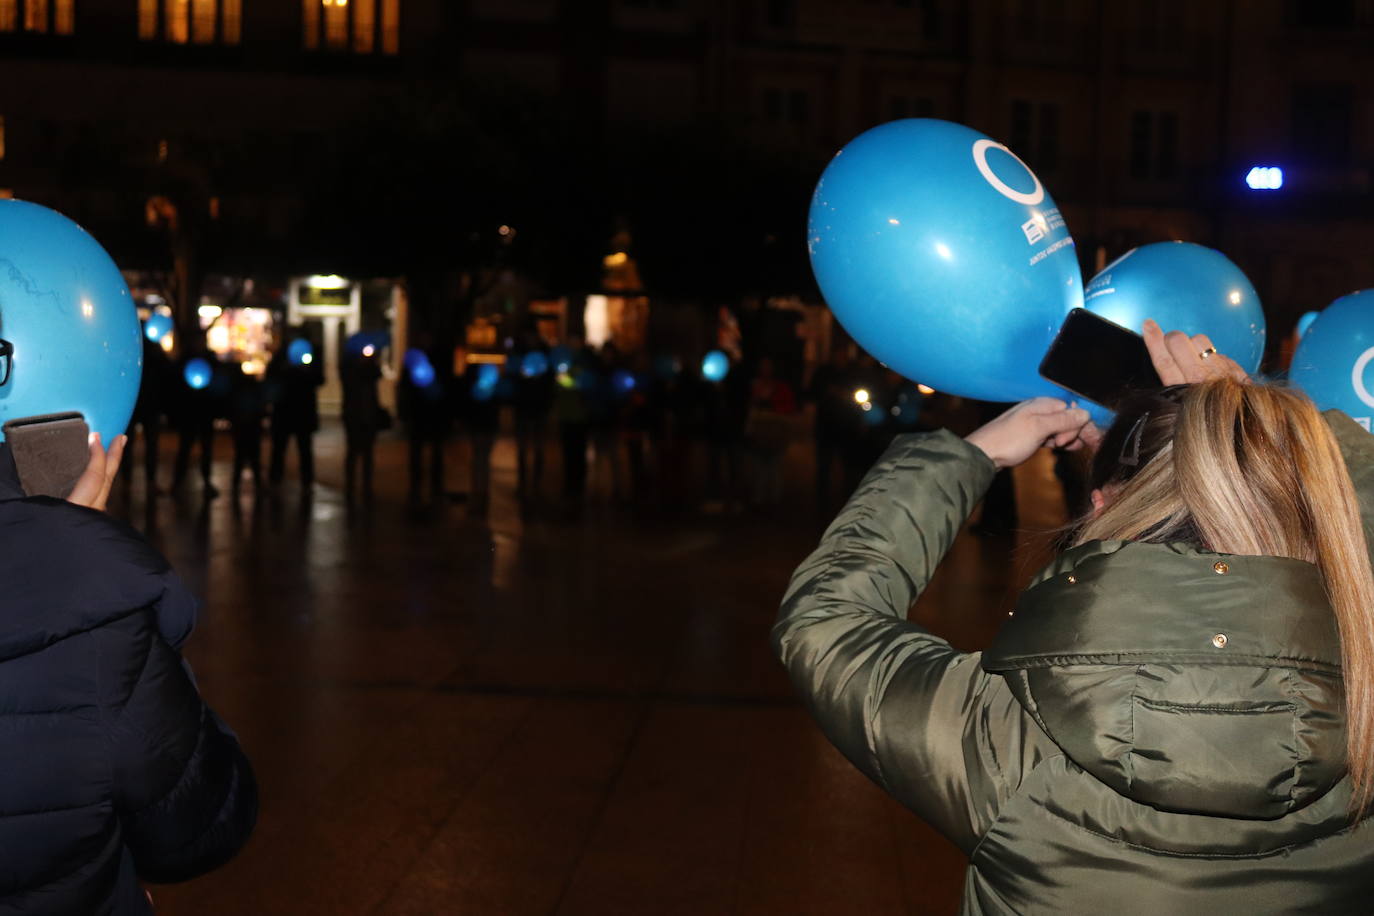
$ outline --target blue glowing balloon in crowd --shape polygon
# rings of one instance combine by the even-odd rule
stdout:
[[[173,330],[173,322],[171,316],[160,312],[152,312],[144,323],[144,334],[149,341],[156,343]]]
[[[1265,349],[1266,323],[1259,298],[1245,274],[1220,252],[1196,244],[1175,241],[1147,245],[1131,250],[1108,266],[1085,287],[1085,308],[1139,334],[1146,319],[1155,319],[1165,331],[1179,330],[1191,335],[1207,334],[1219,351],[1232,358],[1249,373],[1257,370]]]
[[[0,422],[51,413],[80,412],[93,432],[98,432],[107,444],[127,429],[141,378],[142,342],[139,318],[122,275],[105,250],[77,224],[51,209],[18,200],[0,200],[0,255],[5,269],[0,272],[0,337],[12,344],[8,378],[0,388]]]
[[[568,372],[572,365],[573,359],[573,354],[570,348],[561,345],[551,348],[549,355],[549,359],[555,371],[560,373]]]
[[[634,375],[630,371],[623,369],[619,369],[614,372],[611,377],[611,387],[616,396],[621,397],[627,396],[636,386],[636,380]]]
[[[549,370],[549,359],[542,351],[534,350],[524,354],[520,364],[521,375],[528,379],[544,375]]]
[[[1299,338],[1305,336],[1307,332],[1318,317],[1320,313],[1316,311],[1310,311],[1301,316],[1297,324],[1296,328]]]
[[[707,381],[714,382],[724,381],[730,370],[730,362],[728,356],[720,350],[712,350],[707,353],[703,359],[701,369],[701,374]]]
[[[200,391],[209,387],[213,377],[213,368],[205,358],[195,357],[187,361],[183,371],[183,376],[187,385],[194,390]]]
[[[496,392],[501,378],[501,371],[495,364],[483,363],[476,366],[471,385],[471,394],[474,399],[480,401],[490,400]]]
[[[390,345],[391,337],[389,331],[379,330],[356,332],[348,337],[344,345],[344,354],[348,357],[359,358],[371,358],[378,357],[384,349]]]
[[[295,338],[288,345],[287,351],[289,360],[293,365],[304,366],[311,365],[314,361],[313,345],[307,338]]]
[[[855,138],[830,161],[816,188],[810,206],[808,248],[818,285],[842,326],[872,355],[901,374],[957,395],[996,401],[1011,401],[1056,391],[1038,375],[1038,366],[1069,310],[1082,304],[1082,281],[1073,242],[1060,212],[1039,179],[1006,147],[965,126],[933,119],[907,119],[880,125]]]
[[[1323,409],[1335,408],[1345,412],[1368,429],[1374,416],[1374,288],[1353,293],[1338,299],[1321,312],[1299,344],[1290,369],[1290,382],[1304,391]]]
[[[418,388],[424,389],[434,384],[436,377],[436,373],[427,355],[420,349],[411,349],[406,352],[403,362],[404,367],[411,384]]]

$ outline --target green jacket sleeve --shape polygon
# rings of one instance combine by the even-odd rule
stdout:
[[[1020,778],[1003,770],[998,757],[1011,758],[1015,772],[1029,721],[1000,677],[982,672],[979,655],[957,652],[948,643],[906,620],[907,613],[992,479],[995,468],[982,451],[947,432],[900,437],[874,467],[813,552],[794,574],[773,633],[774,645],[794,683],[828,738],[864,773],[969,853],[995,818],[997,806]]]
[[[1370,550],[1374,553],[1374,436],[1341,411],[1330,410],[1323,412],[1339,444],[1359,500],[1362,518]]]

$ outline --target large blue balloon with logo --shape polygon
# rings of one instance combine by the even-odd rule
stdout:
[[[1291,365],[1289,378],[1292,384],[1302,389],[1323,409],[1335,408],[1343,411],[1369,429],[1374,415],[1374,289],[1361,291],[1339,298],[1321,312],[1301,340]]]
[[[137,395],[141,375],[142,331],[136,308],[119,270],[100,244],[77,224],[49,208],[22,201],[0,199],[0,338],[13,344],[12,367],[8,381],[0,389],[0,424],[19,418],[61,412],[81,412],[92,431],[99,432],[107,444],[126,429]]]
[[[1127,252],[1100,272],[1085,288],[1085,308],[1139,334],[1146,318],[1154,318],[1164,330],[1179,330],[1191,335],[1206,334],[1221,353],[1228,355],[1250,373],[1257,371],[1265,349],[1266,323],[1260,300],[1248,278],[1236,265],[1218,251],[1193,243],[1174,241],[1145,245]]]
[[[1082,304],[1082,282],[1073,242],[1057,206],[1037,176],[1005,146],[965,126],[934,119],[906,119],[877,126],[854,139],[831,160],[815,189],[809,215],[808,247],[815,276],[828,304],[846,330],[872,355],[906,377],[956,395],[996,401],[1010,401],[1059,391],[1038,376],[1038,366],[1068,311]]]

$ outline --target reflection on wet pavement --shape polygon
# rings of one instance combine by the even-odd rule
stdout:
[[[472,519],[461,501],[416,510],[406,507],[405,443],[386,439],[379,445],[377,499],[371,508],[348,510],[340,497],[339,431],[329,428],[316,439],[320,479],[305,499],[291,479],[274,499],[222,497],[203,507],[197,489],[147,505],[140,480],[122,493],[114,509],[150,535],[204,599],[201,623],[187,650],[204,692],[240,735],[260,775],[263,805],[259,829],[247,850],[225,869],[186,885],[154,889],[160,914],[475,914],[948,913],[956,910],[964,863],[959,853],[861,777],[826,743],[793,696],[766,638],[787,578],[824,527],[805,500],[769,516],[688,514],[670,521],[592,495],[580,520],[568,521],[552,494],[524,514],[514,498],[514,448],[504,440],[496,446],[491,514]],[[1010,541],[964,535],[917,609],[917,617],[964,648],[983,645],[1045,550],[1025,539],[1009,559]],[[1020,506],[1030,527],[1060,523],[1048,462],[1028,466]],[[806,446],[792,453],[790,492],[809,495]],[[464,447],[451,444],[449,482],[465,480]],[[227,450],[214,469],[227,477]]]

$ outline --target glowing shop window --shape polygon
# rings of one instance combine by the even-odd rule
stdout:
[[[18,11],[17,0],[0,0],[0,31],[5,32],[12,32],[17,29],[18,21],[17,17]]]
[[[57,34],[66,35],[74,34],[74,0],[57,0],[54,10],[54,30]]]

